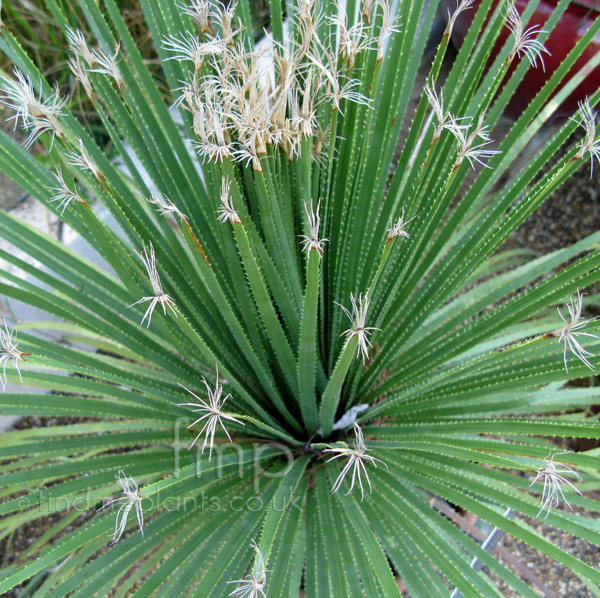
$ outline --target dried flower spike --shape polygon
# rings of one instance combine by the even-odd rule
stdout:
[[[382,461],[366,454],[367,449],[364,442],[364,437],[360,426],[355,422],[353,427],[356,435],[353,449],[349,448],[334,448],[330,447],[323,450],[323,452],[327,452],[338,453],[326,461],[328,462],[343,457],[350,457],[336,480],[332,489],[332,493],[338,492],[348,472],[352,469],[352,477],[349,491],[345,494],[347,495],[352,491],[357,480],[361,491],[361,502],[364,498],[364,490],[362,478],[363,473],[372,494],[372,487],[366,467],[365,463],[372,463],[377,469],[377,463],[383,464],[387,470],[387,465]]]
[[[59,124],[59,118],[66,103],[66,99],[61,98],[57,87],[49,99],[43,100],[41,90],[36,94],[31,78],[23,74],[18,68],[14,68],[14,74],[17,80],[4,77],[0,77],[0,90],[5,93],[0,98],[5,106],[15,111],[15,115],[7,120],[15,120],[15,128],[20,119],[23,130],[30,132],[24,146],[28,149],[41,134],[47,131],[52,131],[52,144],[55,136],[62,136]]]
[[[92,52],[89,48],[86,40],[83,34],[80,30],[75,30],[68,28],[66,32],[68,44],[72,52],[78,57],[83,59],[87,63],[89,67],[95,67],[96,61]]]
[[[64,211],[71,201],[75,200],[79,203],[84,204],[88,203],[76,192],[70,189],[65,182],[60,166],[57,166],[54,175],[56,178],[59,186],[50,189],[58,193],[48,201],[52,202],[59,201],[58,208],[60,210],[63,215]]]
[[[525,30],[520,13],[512,2],[509,1],[506,19],[506,25],[510,30],[514,37],[513,47],[509,55],[508,60],[510,63],[517,56],[521,57],[524,53],[532,67],[537,67],[538,59],[545,71],[545,66],[542,53],[550,54],[543,44],[533,37],[545,32],[537,24]]]
[[[448,15],[449,19],[446,27],[444,35],[446,36],[450,36],[457,20],[461,13],[465,11],[470,8],[474,1],[475,0],[460,0],[456,8],[452,14],[448,9]]]
[[[163,194],[162,196],[152,195],[147,201],[151,204],[157,206],[157,210],[159,214],[163,215],[172,214],[182,221],[187,218],[174,204],[167,196]]]
[[[200,42],[192,33],[188,32],[187,36],[183,35],[179,37],[171,35],[163,39],[163,48],[174,55],[165,60],[192,61],[197,72],[201,69],[204,57],[220,53],[223,49],[224,45],[219,41]]]
[[[424,91],[428,101],[435,115],[438,122],[435,128],[432,143],[438,139],[439,139],[443,130],[446,126],[451,118],[450,113],[444,109],[443,91],[438,95],[434,87],[427,83],[424,88]]]
[[[166,307],[170,308],[175,317],[178,317],[176,310],[174,308],[174,302],[169,296],[164,293],[158,272],[156,266],[156,261],[154,249],[152,243],[150,243],[150,255],[144,246],[143,252],[137,252],[145,266],[154,292],[153,296],[145,297],[127,307],[132,307],[141,303],[151,302],[143,317],[141,324],[148,318],[147,328],[149,328],[153,311],[158,303],[162,306],[164,315],[168,314]]]
[[[469,125],[459,123],[457,119],[450,115],[445,126],[454,135],[458,142],[458,151],[457,160],[454,168],[456,169],[461,166],[465,158],[469,161],[471,168],[475,169],[475,162],[476,162],[487,168],[491,168],[484,161],[502,152],[495,150],[484,149],[493,141],[489,138],[488,127],[483,125],[485,118],[485,113],[482,113],[479,118],[473,130],[468,134]],[[477,138],[483,139],[483,143],[475,143]]]
[[[328,55],[322,60],[315,55],[309,54],[308,59],[313,63],[323,76],[321,84],[325,89],[324,98],[332,102],[334,108],[344,117],[344,113],[341,108],[341,102],[345,100],[371,108],[373,100],[356,90],[361,86],[361,82],[357,79],[348,79],[342,86],[343,77],[337,69],[335,59]]]
[[[572,119],[585,129],[585,137],[581,142],[579,150],[573,159],[577,160],[583,158],[587,152],[590,154],[591,162],[591,175],[593,176],[594,159],[600,163],[600,138],[596,138],[596,112],[593,112],[588,97],[583,101],[579,103],[579,113],[578,117],[572,117]]]
[[[391,226],[388,230],[388,242],[399,236],[410,238],[409,233],[405,230],[405,226],[413,220],[417,218],[418,214],[414,216],[408,220],[404,221],[405,215],[405,207],[402,208],[402,213],[395,225],[392,220]]]
[[[223,102],[215,85],[205,85],[199,90],[192,86],[187,86],[183,88],[181,97],[185,100],[186,108],[193,114],[194,131],[199,140],[192,143],[200,156],[206,161],[221,162],[226,159],[233,156],[233,146],[230,139],[229,131],[231,124],[223,106]]]
[[[551,334],[555,336],[560,336],[558,342],[564,342],[564,360],[565,368],[568,374],[568,368],[567,351],[568,349],[590,369],[594,371],[594,366],[589,362],[588,357],[594,357],[594,354],[584,349],[576,338],[578,336],[587,336],[595,338],[600,338],[598,335],[587,333],[582,331],[585,326],[598,318],[585,319],[581,319],[583,303],[583,294],[578,290],[576,296],[571,296],[569,301],[566,305],[571,321],[567,321],[562,314],[560,308],[556,307],[560,317],[565,325],[560,329]]]
[[[112,504],[124,501],[117,513],[115,528],[111,545],[116,544],[120,539],[126,528],[128,516],[131,510],[135,507],[136,515],[140,532],[143,536],[144,517],[141,503],[143,499],[139,495],[137,483],[130,477],[126,476],[123,470],[119,470],[116,477],[123,490],[124,495],[123,497],[111,500],[103,505],[98,511],[102,510]]]
[[[307,253],[312,249],[315,249],[322,258],[323,253],[323,244],[329,240],[327,239],[319,239],[319,230],[321,221],[319,213],[320,213],[320,209],[321,201],[318,202],[316,212],[313,210],[312,199],[311,201],[310,212],[307,205],[304,205],[309,229],[309,236],[303,235],[301,236],[303,248]]]
[[[351,292],[352,313],[342,305],[336,302],[344,311],[352,322],[352,328],[342,333],[342,336],[347,336],[349,339],[357,335],[358,339],[357,357],[362,355],[363,365],[369,357],[369,349],[372,345],[367,337],[371,332],[380,328],[369,327],[365,327],[366,317],[370,302],[368,294],[360,294],[357,301]]]
[[[93,91],[92,87],[87,71],[83,67],[80,60],[79,56],[71,56],[68,60],[68,64],[71,71],[76,80],[81,83],[83,87],[86,94],[90,97],[93,95]]]
[[[209,446],[209,461],[211,460],[214,443],[214,437],[218,423],[232,443],[232,440],[222,421],[224,419],[245,425],[237,419],[231,415],[222,411],[223,405],[232,394],[228,394],[222,399],[223,388],[219,382],[218,365],[216,371],[216,382],[214,391],[209,385],[204,377],[202,379],[207,391],[208,397],[208,403],[184,386],[180,384],[180,386],[197,399],[199,403],[182,403],[178,405],[191,407],[192,412],[205,414],[188,426],[188,429],[208,418],[208,420],[188,448],[188,450],[192,448],[201,436],[205,434],[202,450],[202,455],[207,445]]]
[[[118,59],[117,59],[120,49],[120,45],[117,44],[113,55],[109,55],[100,50],[94,50],[92,53],[93,60],[97,67],[90,69],[94,72],[106,75],[113,78],[119,87],[124,86],[124,82],[118,67]]]
[[[188,15],[194,19],[201,29],[201,33],[212,33],[212,30],[210,20],[212,6],[211,2],[204,0],[192,0],[187,4],[177,4],[177,6],[183,13]]]
[[[4,390],[6,390],[7,380],[6,368],[9,362],[14,366],[22,383],[22,378],[18,363],[19,360],[24,360],[23,356],[28,354],[18,350],[17,333],[16,327],[9,328],[5,318],[3,319],[4,329],[0,328],[0,364],[3,368],[0,378],[0,382]]]
[[[316,32],[319,26],[320,16],[313,18],[313,13],[315,5],[315,0],[300,0],[300,2],[292,4],[293,9],[296,14],[298,25],[299,37],[299,41],[296,45],[296,52],[299,59],[304,58],[308,53],[311,47],[312,42],[316,39]]]
[[[546,465],[539,468],[536,476],[530,486],[543,479],[544,484],[541,502],[541,508],[537,515],[538,518],[546,509],[546,514],[545,518],[547,518],[552,508],[559,506],[561,497],[565,504],[572,510],[571,506],[564,494],[563,486],[568,486],[581,496],[583,496],[581,492],[563,474],[571,474],[575,476],[580,483],[582,480],[581,476],[570,467],[562,463],[553,461],[556,455],[569,454],[568,453],[556,453],[549,458],[544,459]]]
[[[74,152],[66,155],[69,164],[88,171],[98,180],[100,180],[104,178],[100,170],[95,162],[90,156],[85,147],[82,139],[78,137],[78,142],[80,154]]]
[[[221,204],[216,211],[218,215],[217,220],[223,223],[229,220],[230,224],[242,223],[237,212],[233,207],[230,194],[231,180],[226,177],[222,179],[220,197]]]
[[[381,10],[382,22],[377,42],[377,61],[380,62],[384,57],[386,41],[393,33],[399,33],[401,30],[398,16],[391,17],[391,8],[389,0],[378,0],[377,4],[380,6]]]
[[[346,62],[350,70],[354,68],[356,57],[362,52],[373,48],[375,40],[371,39],[368,34],[362,21],[357,22],[349,28],[347,26],[347,15],[345,9],[336,2],[335,7],[334,16],[328,18],[332,26],[339,32],[339,38],[338,53],[343,61]]]
[[[226,583],[232,583],[239,584],[239,587],[229,594],[229,596],[236,596],[239,598],[258,598],[261,596],[265,598],[264,587],[266,583],[266,566],[264,558],[256,542],[252,540],[251,545],[255,552],[255,558],[251,573],[243,579],[230,581]]]

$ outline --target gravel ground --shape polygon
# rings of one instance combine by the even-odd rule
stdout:
[[[597,231],[600,227],[600,184],[597,177],[597,171],[592,177],[589,160],[586,156],[586,163],[573,174],[566,184],[561,187],[533,214],[523,224],[511,237],[507,246],[532,249],[541,253],[547,253],[570,245]],[[575,136],[572,142],[578,142],[580,136]]]
[[[593,598],[593,594],[586,587],[577,576],[555,561],[538,552],[533,550],[527,545],[511,536],[506,536],[501,544],[542,582],[544,589],[532,585],[533,589],[541,596],[548,598]],[[574,541],[572,536],[544,523],[540,520],[523,517],[522,520],[542,535],[546,540],[587,564],[598,569],[599,554],[598,549],[585,542],[579,541]],[[518,594],[508,587],[500,579],[493,577],[506,598],[522,598]],[[597,514],[575,507],[573,512],[582,516],[597,517]]]

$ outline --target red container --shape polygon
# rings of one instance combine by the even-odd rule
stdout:
[[[506,114],[514,118],[518,117],[562,62],[578,41],[600,16],[600,0],[578,0],[571,3],[550,35],[544,45],[552,55],[543,54],[545,72],[541,67],[529,69],[506,110]],[[600,67],[596,67],[577,88],[559,107],[552,120],[563,120],[573,115],[577,110],[577,103],[595,92],[600,86]],[[462,13],[455,24],[452,35],[452,43],[458,47],[462,44],[480,2],[476,0],[471,9]],[[559,1],[555,0],[541,0],[526,27],[537,25],[542,29]],[[561,84],[559,88],[595,55],[600,49],[600,35],[597,35],[580,57]],[[491,60],[494,59],[507,39],[511,35],[508,29],[504,28],[497,43],[494,47]],[[456,8],[457,0],[441,0],[445,17]],[[515,0],[515,7],[523,14],[529,0]],[[509,74],[517,67],[514,63]]]

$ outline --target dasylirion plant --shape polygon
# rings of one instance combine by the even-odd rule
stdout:
[[[68,416],[77,422],[0,434],[0,536],[8,553],[0,577],[0,592],[31,596],[174,596],[268,598],[503,596],[498,579],[524,598],[536,598],[536,590],[446,515],[468,511],[497,532],[506,532],[572,570],[595,596],[600,595],[600,571],[554,545],[528,518],[536,517],[585,543],[599,544],[597,452],[553,439],[599,438],[600,428],[586,408],[598,399],[595,386],[568,382],[594,375],[600,322],[584,313],[600,275],[600,231],[547,255],[506,248],[505,241],[577,168],[589,169],[600,156],[595,110],[600,91],[582,101],[574,117],[550,132],[531,159],[522,152],[600,58],[577,70],[578,59],[600,29],[599,20],[581,39],[510,128],[501,123],[504,109],[530,69],[544,69],[545,42],[570,2],[561,0],[542,28],[528,23],[537,4],[460,0],[432,51],[427,45],[438,8],[437,1],[271,0],[269,27],[262,33],[253,27],[249,0],[229,4],[207,0],[139,0],[163,72],[150,71],[113,0],[45,1],[69,52],[73,85],[90,99],[112,142],[107,154],[70,110],[69,90],[50,86],[6,23],[0,29],[0,48],[15,67],[0,78],[2,102],[25,142],[0,132],[0,168],[96,251],[92,260],[4,211],[0,212],[1,293],[16,314],[1,330],[2,415]],[[455,24],[468,11],[473,22],[456,56],[449,49]],[[33,536],[27,550],[11,554],[12,539],[21,526]],[[53,318],[17,321],[23,303]]]

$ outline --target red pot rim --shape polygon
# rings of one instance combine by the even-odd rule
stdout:
[[[600,12],[600,0],[571,0],[571,3],[577,5]]]

